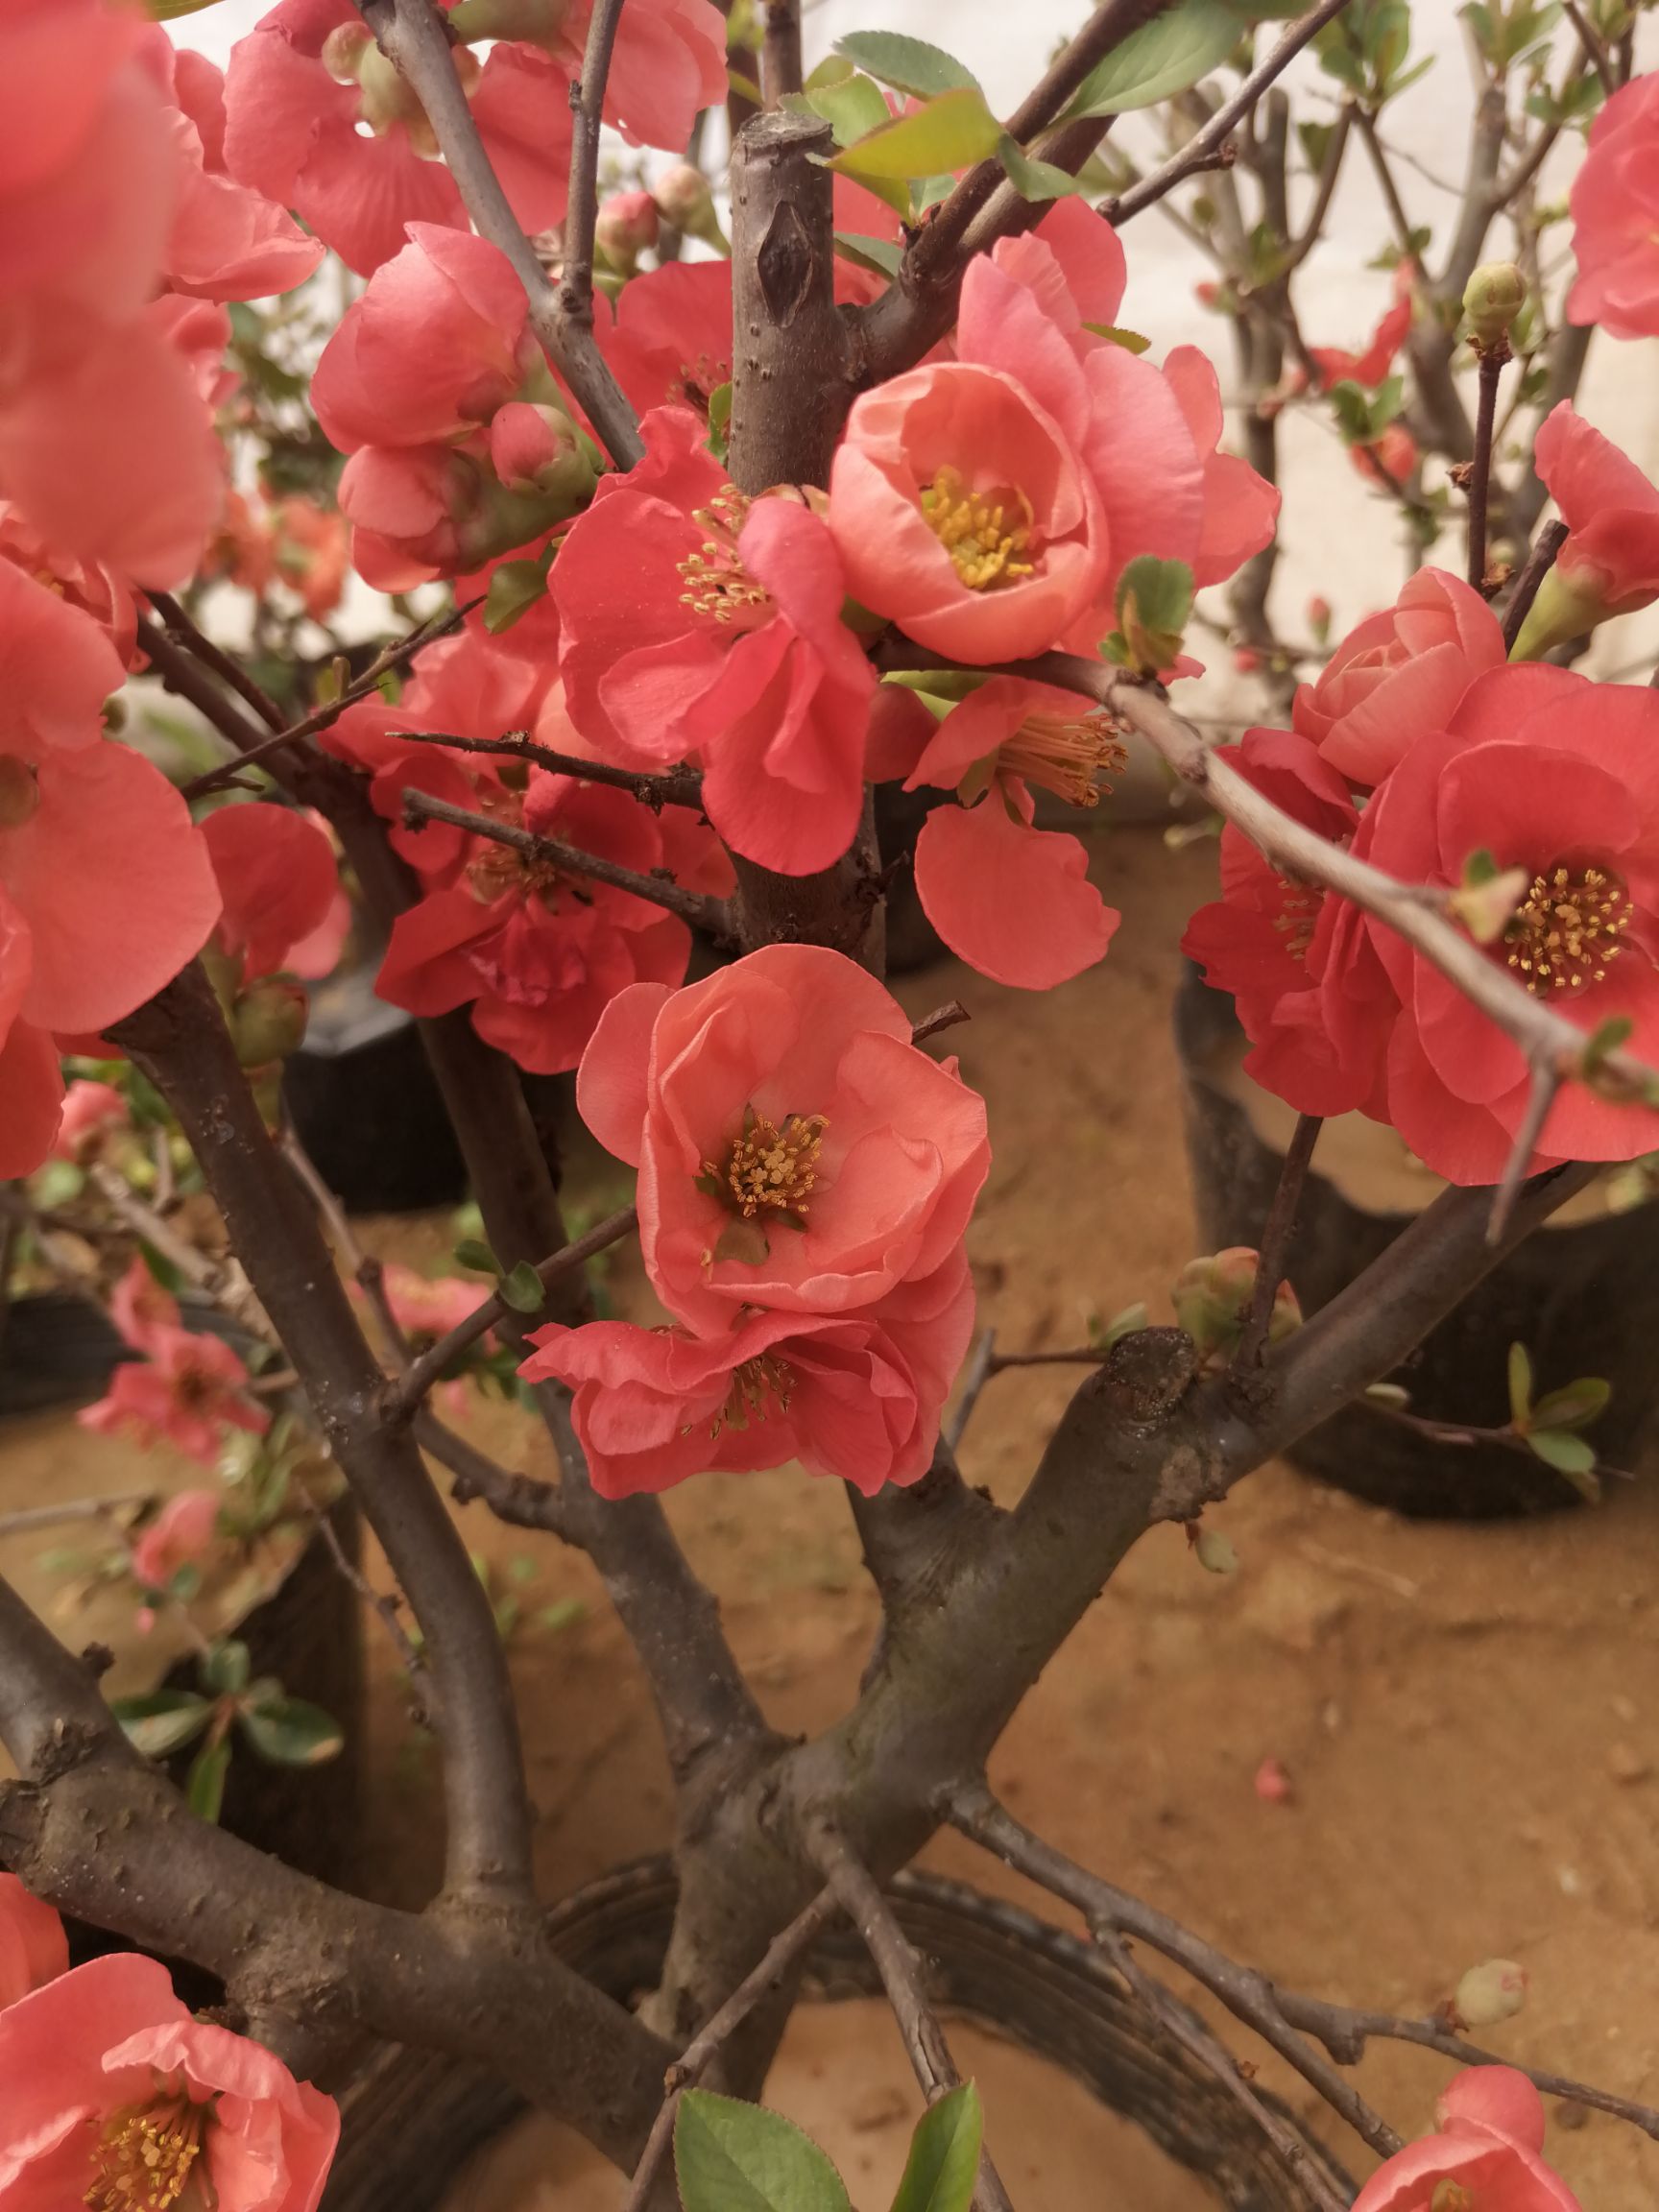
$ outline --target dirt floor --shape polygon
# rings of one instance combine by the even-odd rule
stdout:
[[[1478,1960],[1514,1957],[1532,1977],[1527,2010],[1487,2036],[1497,2050],[1658,2102],[1659,1693],[1650,1557],[1659,1553],[1659,1496],[1649,1482],[1617,1486],[1601,1508],[1527,1524],[1470,1527],[1403,1523],[1272,1465],[1214,1514],[1240,1558],[1231,1577],[1204,1574],[1173,1527],[1145,1538],[1008,1730],[991,1777],[1011,1807],[1063,1848],[1295,1987],[1390,2010],[1423,2012]],[[1181,921],[1212,882],[1213,847],[1169,854],[1154,830],[1104,834],[1096,873],[1125,918],[1106,964],[1061,994],[1020,997],[948,964],[897,985],[913,1014],[958,995],[974,1015],[956,1037],[965,1074],[988,1098],[997,1164],[970,1240],[985,1320],[1007,1348],[1057,1347],[1138,1298],[1167,1318],[1167,1286],[1191,1248],[1168,1013]],[[540,1870],[549,1898],[669,1839],[669,1793],[645,1688],[583,1561],[496,1526],[476,1506],[463,1516],[468,1540],[525,1608],[511,1644],[540,1817]],[[844,1502],[834,1487],[784,1475],[704,1479],[674,1493],[667,1506],[776,1726],[811,1731],[846,1706],[877,1625]],[[986,2093],[990,2140],[1022,2212],[1199,2212],[1209,2196],[1069,2082],[985,2037],[963,2032],[960,2053]],[[873,2006],[804,2012],[768,2092],[839,2159],[862,2212],[882,2212],[918,2104],[894,2033]],[[415,1904],[433,1884],[439,1843],[429,1758],[410,1737],[392,1654],[374,1641],[370,1862],[385,1893]],[[528,2122],[464,2176],[451,2201],[468,2212],[610,2212],[617,2180],[559,2128]],[[1071,1385],[1065,1370],[1036,1368],[993,1382],[967,1434],[964,1470],[1006,1503],[1017,1497]],[[1605,2116],[1553,2117],[1549,2152],[1590,2212],[1633,2212],[1659,2200],[1659,2146]],[[0,1435],[0,1511],[56,1485],[128,1487],[132,1467],[55,1420]],[[1444,2062],[1383,2045],[1361,2067],[1361,2086],[1407,2132],[1427,2126]],[[499,1407],[468,1417],[478,1440],[540,1466],[540,1442]],[[939,1869],[1017,1895],[1015,1879],[952,1838],[927,1855]],[[371,1224],[381,1248],[436,1258],[444,1223]],[[1286,2093],[1358,2172],[1367,2155],[1290,2082]],[[1252,1780],[1269,1756],[1290,1776],[1288,1801],[1264,1802]],[[620,1310],[648,1314],[638,1277],[623,1265],[612,1279]],[[588,1610],[554,1626],[540,1612],[573,1597]]]

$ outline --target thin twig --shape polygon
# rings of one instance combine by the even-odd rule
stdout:
[[[659,2171],[670,2148],[682,2091],[695,2084],[721,2048],[775,1985],[784,1979],[809,1949],[825,1926],[840,1909],[832,1888],[827,1887],[772,1942],[759,1962],[689,2042],[665,2076],[666,2097],[656,2118],[636,2170],[621,2212],[643,2212]]]
[[[800,0],[765,0],[765,16],[761,60],[761,84],[765,108],[775,108],[783,96],[802,91],[804,72]]]
[[[565,872],[614,887],[662,908],[725,944],[733,941],[733,926],[727,901],[684,888],[667,874],[643,874],[549,838],[459,806],[410,786],[401,793],[405,819],[415,829],[426,820],[437,821],[509,847]]]
[[[1488,507],[1498,393],[1503,369],[1511,357],[1507,341],[1501,338],[1497,343],[1478,348],[1479,386],[1474,455],[1469,465],[1466,491],[1468,506],[1467,577],[1471,586],[1484,596],[1491,596],[1487,581]]]
[[[178,1234],[157,1211],[135,1193],[116,1169],[103,1162],[93,1162],[88,1172],[98,1191],[125,1225],[168,1262],[182,1278],[208,1296],[235,1319],[269,1341],[275,1341],[264,1320],[256,1298],[238,1261],[232,1257],[217,1262]]]
[[[1358,128],[1365,143],[1403,254],[1413,257],[1413,228],[1378,132],[1375,112],[1362,108],[1357,110]]]
[[[385,1291],[383,1263],[376,1258],[363,1253],[342,1205],[311,1160],[291,1119],[285,1117],[278,1132],[278,1147],[319,1212],[334,1252],[360,1287],[373,1312],[392,1359],[400,1370],[409,1360],[409,1345]]]
[[[1097,1347],[1077,1347],[1058,1350],[1044,1350],[1022,1353],[996,1354],[990,1358],[988,1372],[993,1377],[1010,1369],[1046,1365],[1099,1365],[1109,1357],[1109,1353]]]
[[[445,1369],[512,1310],[499,1293],[485,1299],[474,1311],[410,1362],[386,1395],[385,1406],[389,1419],[409,1418]],[[601,1220],[588,1232],[538,1264],[535,1271],[544,1287],[623,1238],[637,1225],[637,1208],[631,1204]]]
[[[692,769],[672,769],[661,772],[637,772],[544,746],[521,731],[507,732],[497,738],[468,737],[446,733],[403,730],[387,733],[395,741],[439,745],[455,752],[523,758],[548,770],[626,791],[656,811],[667,804],[701,808],[703,788],[701,773]]]
[[[1546,1121],[1564,1078],[1557,1066],[1541,1057],[1530,1064],[1527,1104],[1515,1135],[1500,1182],[1495,1190],[1486,1240],[1494,1245],[1501,1241],[1515,1204],[1530,1160],[1540,1141]]]
[[[1302,265],[1320,238],[1330,209],[1352,131],[1354,108],[1351,103],[1345,103],[1338,112],[1322,162],[1315,197],[1305,225],[1286,259],[1276,268],[1275,281],[1282,285]]]
[[[414,1415],[413,1434],[421,1449],[447,1469],[455,1479],[450,1494],[455,1503],[465,1504],[481,1499],[496,1517],[508,1525],[554,1533],[575,1542],[562,1486],[508,1469],[445,1425],[425,1407]]]
[[[1541,529],[1512,588],[1503,621],[1503,636],[1506,650],[1512,650],[1545,578],[1554,564],[1569,534],[1567,523],[1553,519]]]
[[[1270,55],[1244,78],[1238,88],[1180,151],[1152,174],[1102,208],[1108,219],[1117,227],[1158,201],[1190,177],[1221,163],[1230,133],[1305,45],[1344,10],[1350,0],[1321,0],[1319,4],[1286,28]]]
[[[912,1044],[919,1046],[926,1044],[941,1033],[971,1020],[969,1011],[960,1000],[953,999],[941,1005],[912,1026]]]
[[[988,1327],[979,1337],[969,1364],[963,1375],[957,1404],[944,1430],[944,1441],[952,1454],[960,1444],[985,1384],[994,1371],[996,1331]]]
[[[0,1538],[6,1538],[78,1521],[107,1519],[154,1503],[157,1495],[153,1491],[138,1491],[42,1504],[0,1515]]]
[[[421,1726],[431,1726],[431,1716],[427,1701],[428,1679],[424,1660],[405,1628],[393,1599],[374,1589],[344,1548],[330,1511],[320,1507],[312,1515],[317,1530],[338,1572],[359,1598],[376,1613],[388,1632],[410,1682],[413,1715]]]
[[[360,12],[419,99],[476,230],[505,254],[526,291],[532,328],[553,367],[563,375],[618,469],[630,469],[644,454],[635,413],[600,351],[590,325],[566,311],[561,291],[550,282],[493,170],[456,71],[449,44],[431,0],[359,0]]]
[[[1239,1375],[1259,1366],[1266,1352],[1276,1296],[1284,1277],[1298,1211],[1311,1159],[1322,1125],[1321,1118],[1304,1114],[1298,1116],[1261,1238],[1250,1305],[1231,1364]]]
[[[168,593],[148,590],[144,594],[174,640],[197,658],[243,699],[272,731],[283,730],[285,714],[268,693],[229,656],[205,636],[180,602]]]
[[[829,1823],[817,1822],[806,1836],[807,1848],[836,1899],[856,1929],[878,1973],[916,2077],[929,2105],[959,2085],[961,2078],[923,1985],[921,1963],[874,1877]],[[973,2201],[974,2212],[1013,2212],[988,2152],[982,2151],[978,2179]]]
[[[623,0],[596,0],[589,24],[580,82],[570,86],[572,132],[567,213],[565,228],[565,255],[559,298],[560,309],[572,329],[592,330],[593,259],[598,204],[597,184],[603,108]]]
[[[1580,44],[1596,72],[1604,95],[1610,99],[1619,87],[1603,43],[1586,19],[1576,0],[1562,0],[1563,12],[1577,35]]]

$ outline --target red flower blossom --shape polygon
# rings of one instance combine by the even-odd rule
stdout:
[[[1612,93],[1591,126],[1586,156],[1575,178],[1570,200],[1578,274],[1567,300],[1567,319],[1575,324],[1599,325],[1615,338],[1629,339],[1659,334],[1659,76],[1644,75]]]
[[[917,839],[914,866],[917,893],[931,924],[953,951],[998,982],[1043,990],[1065,981],[1103,956],[1119,919],[1087,879],[1088,853],[1074,836],[1034,829],[1033,783],[1083,807],[1095,805],[1100,771],[1121,760],[1121,748],[1107,718],[1072,694],[1010,678],[993,678],[943,719],[921,756],[905,787],[926,784],[958,789],[964,805],[933,808]]]
[[[55,1910],[32,1894],[15,1875],[0,1872],[0,2012],[69,1969],[67,1944],[62,1922]]]
[[[133,1575],[143,1591],[164,1594],[181,1567],[202,1565],[211,1554],[218,1533],[221,1500],[219,1492],[200,1489],[181,1491],[171,1498],[132,1543],[131,1560]]]
[[[1577,2200],[1544,2161],[1545,2110],[1536,2087],[1518,2070],[1497,2064],[1467,2069],[1455,2076],[1436,2105],[1437,2131],[1407,2145],[1383,2163],[1359,2191],[1352,2212],[1581,2212]]]
[[[79,1078],[68,1085],[63,1097],[61,1113],[49,1156],[80,1164],[97,1155],[108,1133],[130,1126],[130,1114],[126,1098],[110,1085]]]
[[[250,1375],[234,1349],[218,1337],[182,1329],[176,1302],[156,1283],[141,1260],[135,1258],[110,1304],[110,1313],[123,1336],[143,1357],[114,1368],[107,1396],[77,1414],[81,1424],[100,1433],[131,1434],[147,1450],[165,1440],[187,1456],[211,1467],[218,1459],[226,1424],[260,1435],[269,1427],[270,1415],[243,1395]]]
[[[113,2206],[210,2202],[221,2212],[315,2212],[338,2139],[339,2116],[333,2101],[302,2083],[264,2048],[221,2027],[196,2021],[175,1994],[165,1967],[145,1956],[129,1953],[102,1957],[54,1979],[0,2014],[0,2076],[7,2087],[0,2112],[0,2199],[15,2205]]]
[[[1444,728],[1475,677],[1504,662],[1505,653],[1501,625],[1485,601],[1469,585],[1441,569],[1425,566],[1407,582],[1394,607],[1365,619],[1340,643],[1315,682],[1298,685],[1292,709],[1293,727],[1316,743],[1323,757],[1356,787],[1380,783],[1421,730]]]
[[[253,802],[220,806],[202,827],[225,905],[214,938],[221,950],[237,963],[242,984],[284,968],[305,975],[327,974],[336,963],[350,914],[340,886],[333,849],[321,823],[277,805]]]
[[[578,1080],[578,1107],[601,1143],[639,1168],[637,1196],[644,1264],[664,1306],[697,1334],[719,1334],[747,1307],[824,1316],[873,1307],[903,1283],[935,1274],[956,1252],[990,1162],[983,1102],[960,1081],[953,1059],[939,1064],[911,1044],[909,1020],[885,988],[845,956],[816,947],[772,945],[679,992],[641,984],[611,1000],[583,1059]]]
[[[808,1473],[846,1479],[865,1494],[918,1479],[931,1464],[942,1407],[972,1334],[974,1293],[960,1247],[932,1277],[903,1284],[873,1309],[817,1318],[785,1311],[750,1313],[711,1337],[613,1322],[544,1327],[530,1335],[538,1348],[518,1370],[528,1381],[563,1380],[574,1390],[573,1418],[598,1494],[612,1498],[663,1490],[699,1472],[769,1470],[798,1458]]]
[[[1562,401],[1539,427],[1534,444],[1535,466],[1570,532],[1541,587],[1515,643],[1515,659],[1538,659],[1552,645],[1580,636],[1601,620],[1643,608],[1659,596],[1659,490],[1613,443],[1578,417],[1571,401]]]
[[[877,678],[841,614],[848,585],[835,544],[819,517],[786,496],[745,500],[701,442],[705,427],[688,409],[654,411],[641,425],[647,455],[627,476],[602,478],[590,509],[573,523],[551,575],[563,633],[560,664],[570,717],[602,757],[637,768],[700,757],[708,815],[728,845],[760,864],[797,875],[832,864],[852,843],[862,803],[863,738]]]
[[[1410,329],[1416,268],[1413,262],[1403,260],[1396,265],[1392,282],[1393,301],[1378,324],[1367,346],[1359,352],[1326,347],[1310,348],[1310,355],[1318,368],[1320,384],[1326,389],[1339,381],[1352,381],[1371,390],[1380,386],[1387,377]]]

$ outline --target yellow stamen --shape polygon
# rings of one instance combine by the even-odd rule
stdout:
[[[999,769],[1050,791],[1073,805],[1093,807],[1110,787],[1103,778],[1123,768],[1127,757],[1120,733],[1121,725],[1104,709],[1097,709],[1071,718],[1055,713],[1033,713],[998,750]]]
[[[676,565],[688,589],[680,594],[681,603],[725,626],[751,615],[770,604],[770,594],[749,575],[738,555],[736,541],[748,514],[749,499],[730,486],[705,508],[693,511],[691,518],[707,534],[699,549]]]
[[[740,1363],[733,1372],[731,1389],[726,1403],[710,1424],[710,1438],[716,1440],[724,1429],[744,1431],[752,1422],[766,1422],[773,1414],[787,1415],[794,1383],[793,1371],[786,1361],[769,1353]]]
[[[1286,875],[1280,875],[1277,879],[1285,897],[1272,926],[1285,937],[1286,951],[1299,962],[1305,962],[1311,946],[1323,902],[1323,895],[1319,890]]]
[[[1008,585],[1033,573],[1035,563],[1030,554],[1033,511],[1023,493],[1015,488],[983,493],[969,492],[959,471],[948,466],[939,469],[931,486],[920,494],[925,518],[946,549],[964,583],[972,589],[984,590]]]
[[[1508,964],[1536,996],[1561,989],[1581,990],[1586,984],[1601,982],[1622,949],[1619,941],[1630,921],[1630,901],[1623,884],[1606,870],[1591,866],[1575,872],[1560,865],[1537,875],[1504,932]]]
[[[82,2201],[93,2212],[168,2212],[183,2196],[200,2154],[207,2107],[180,2097],[141,2107],[132,2107],[114,2115],[103,2128],[95,2149],[96,2174]]]
[[[704,1173],[726,1205],[742,1217],[750,1220],[762,1214],[790,1214],[803,1221],[817,1179],[818,1165],[827,1120],[821,1116],[788,1115],[781,1128],[752,1107],[745,1108],[744,1125],[723,1163],[704,1162]]]

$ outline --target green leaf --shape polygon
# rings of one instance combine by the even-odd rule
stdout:
[[[851,2212],[849,2196],[832,2164],[811,2140],[791,2123],[765,2108],[704,2091],[686,2089],[682,2098],[675,2125],[675,2167],[685,2212]]]
[[[1533,1423],[1538,1430],[1571,1430],[1588,1425],[1604,1411],[1612,1397],[1612,1386],[1605,1380],[1596,1377],[1583,1377],[1546,1394],[1532,1407]]]
[[[844,80],[785,98],[785,107],[814,114],[830,124],[838,147],[845,148],[893,121],[887,101],[873,80],[864,76],[850,76]]]
[[[1558,1471],[1569,1476],[1594,1473],[1596,1465],[1596,1455],[1591,1445],[1583,1438],[1561,1430],[1545,1429],[1532,1431],[1527,1438],[1528,1446],[1538,1457]]]
[[[982,2108],[972,2080],[961,2083],[924,2114],[916,2128],[892,2212],[969,2212],[978,2173],[983,2125]]]
[[[190,1809],[198,1817],[216,1825],[221,1815],[226,1781],[231,1759],[231,1744],[227,1738],[204,1747],[191,1763],[186,1783],[186,1797]]]
[[[200,1671],[204,1689],[216,1695],[239,1695],[247,1689],[251,1669],[249,1647],[239,1641],[228,1640],[215,1644],[203,1660]]]
[[[839,54],[831,54],[824,59],[805,79],[804,90],[807,93],[844,82],[854,74],[854,64]]]
[[[469,1270],[499,1277],[503,1271],[500,1263],[490,1245],[482,1240],[469,1238],[460,1241],[454,1248],[454,1257],[459,1265]]]
[[[871,76],[900,91],[926,100],[958,89],[980,90],[977,80],[966,66],[947,52],[925,41],[895,33],[880,30],[847,35],[836,41],[835,52]]]
[[[505,1303],[517,1311],[527,1314],[540,1311],[545,1301],[545,1289],[534,1266],[529,1262],[520,1262],[500,1282],[499,1294]]]
[[[727,71],[728,89],[757,108],[763,107],[763,95],[757,80],[741,71],[729,67]]]
[[[202,12],[210,6],[216,4],[216,0],[145,0],[145,12],[156,21],[166,21]]]
[[[1150,339],[1135,331],[1115,325],[1091,323],[1084,325],[1093,333],[1135,355],[1142,354],[1149,349]]]
[[[945,93],[913,113],[888,122],[835,156],[828,166],[861,180],[876,178],[898,180],[932,177],[939,172],[960,170],[995,154],[1002,131],[977,87],[965,87]]]
[[[240,1712],[239,1721],[252,1748],[266,1761],[281,1766],[305,1767],[323,1764],[338,1755],[344,1745],[344,1733],[331,1717],[316,1705],[299,1698],[281,1697]]]
[[[1507,1388],[1512,1420],[1517,1429],[1525,1429],[1531,1416],[1532,1366],[1527,1347],[1522,1342],[1512,1342],[1507,1358]]]
[[[724,458],[729,445],[729,431],[734,387],[730,379],[711,390],[709,397],[708,415],[710,445],[718,457]]]
[[[1005,173],[1022,198],[1033,203],[1052,201],[1070,194],[1083,194],[1086,189],[1072,174],[1050,163],[1028,156],[1013,137],[1004,132],[998,141],[996,153]]]
[[[836,231],[835,236],[836,252],[842,258],[890,278],[896,276],[903,257],[903,249],[899,243],[863,234]]]
[[[528,610],[547,594],[547,565],[538,558],[502,563],[491,576],[482,612],[484,626],[491,635],[500,635],[512,627]]]
[[[161,1760],[192,1742],[206,1726],[215,1709],[211,1700],[191,1692],[162,1690],[146,1695],[111,1700],[110,1709],[134,1748],[148,1758]]]
[[[1239,39],[1240,21],[1223,0],[1181,0],[1181,4],[1158,16],[1126,38],[1091,72],[1066,112],[1066,119],[1118,113],[1150,106],[1185,89],[1227,59]]]
[[[1177,630],[1183,627],[1190,612],[1193,594],[1192,572],[1185,562],[1165,561],[1149,555],[1139,557],[1127,565],[1117,588],[1116,608],[1121,621],[1132,597],[1142,622],[1157,628]]]

